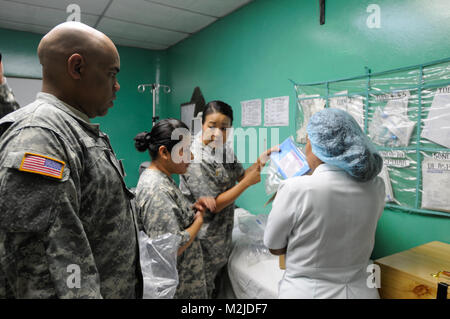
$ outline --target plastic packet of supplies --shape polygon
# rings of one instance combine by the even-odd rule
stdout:
[[[280,152],[273,152],[270,156],[271,161],[275,164],[278,169],[278,171],[284,179],[287,179],[296,176],[300,176],[305,174],[309,172],[310,168],[306,159],[306,157],[303,153],[295,144],[292,135],[279,145]]]
[[[304,175],[310,171],[310,168],[307,162],[306,157],[302,152],[295,144],[292,136],[285,140],[280,146],[279,144],[280,152],[272,153],[267,166],[265,185],[266,194],[270,195],[273,194],[271,198],[263,205],[266,206],[274,200],[278,189],[282,181],[291,177]]]
[[[140,261],[143,278],[143,299],[173,299],[179,282],[177,267],[177,253],[179,246],[180,236],[169,233],[160,236],[156,238],[149,238],[144,231],[139,231],[139,238]]]

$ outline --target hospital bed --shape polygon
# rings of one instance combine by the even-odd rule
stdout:
[[[224,279],[225,283],[222,284],[222,291],[218,298],[259,299],[273,299],[278,297],[278,285],[285,271],[279,268],[279,261],[278,256],[271,255],[267,248],[265,248],[262,242],[263,226],[266,224],[264,220],[258,220],[258,216],[254,216],[249,212],[241,208],[236,208],[235,213],[234,226],[232,239],[233,245],[232,251],[230,255],[227,267],[229,277]]]

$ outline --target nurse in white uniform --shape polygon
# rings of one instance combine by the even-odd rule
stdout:
[[[382,179],[377,176],[382,167],[382,160],[372,144],[354,119],[346,112],[336,109],[326,109],[312,116],[307,126],[308,140],[304,151],[313,175],[295,177],[284,181],[280,186],[269,215],[263,241],[274,255],[286,254],[286,269],[285,274],[279,285],[279,298],[379,298],[378,291],[367,284],[369,259],[373,249],[376,227],[384,207],[385,187]]]

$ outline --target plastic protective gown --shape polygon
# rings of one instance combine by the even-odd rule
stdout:
[[[136,198],[140,219],[145,232],[150,238],[156,238],[168,233],[178,235],[181,239],[179,247],[184,246],[190,239],[190,235],[185,229],[189,227],[193,222],[195,213],[190,203],[181,192],[173,179],[160,171],[152,169],[146,169],[141,175],[136,190]],[[201,246],[198,238],[196,237],[189,247],[177,258],[177,266],[179,282],[175,294],[174,298],[180,299],[203,298],[207,297],[203,258]]]

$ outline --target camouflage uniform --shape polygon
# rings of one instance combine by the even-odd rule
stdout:
[[[199,198],[204,196],[215,197],[235,186],[239,179],[244,175],[245,171],[242,165],[237,159],[230,148],[226,147],[223,155],[224,159],[218,161],[213,148],[202,143],[199,135],[195,137],[191,150],[194,156],[194,160],[189,167],[186,174],[180,176],[180,189],[188,198],[191,202],[195,202]],[[214,282],[221,268],[225,266],[231,251],[231,244],[235,205],[233,203],[228,206],[218,213],[212,213],[207,210],[204,219],[204,223],[198,235],[201,243],[205,265],[205,272],[208,289],[208,296],[212,297],[215,286]]]
[[[159,170],[147,169],[141,175],[136,190],[136,200],[140,219],[144,230],[151,239],[169,233],[176,234],[181,237],[180,247],[186,244],[190,239],[190,235],[185,229],[191,225],[195,214],[189,202],[181,192],[173,179]],[[177,267],[179,279],[179,283],[174,298],[182,299],[201,298],[207,298],[207,293],[204,272],[203,258],[200,243],[197,236],[189,247],[177,258]]]
[[[0,119],[10,113],[18,109],[19,109],[19,105],[16,101],[11,89],[10,89],[5,81],[4,83],[0,85]]]
[[[49,94],[39,93],[36,101],[0,119],[0,244],[0,296],[24,298],[135,298],[141,294],[142,279],[140,271],[135,217],[131,205],[133,196],[124,183],[122,166],[113,152],[107,135],[100,131],[98,125],[91,124],[87,116]],[[40,174],[20,171],[26,152],[65,162],[61,178],[49,177]],[[77,274],[70,265],[78,267],[81,281],[78,289],[73,276]]]

